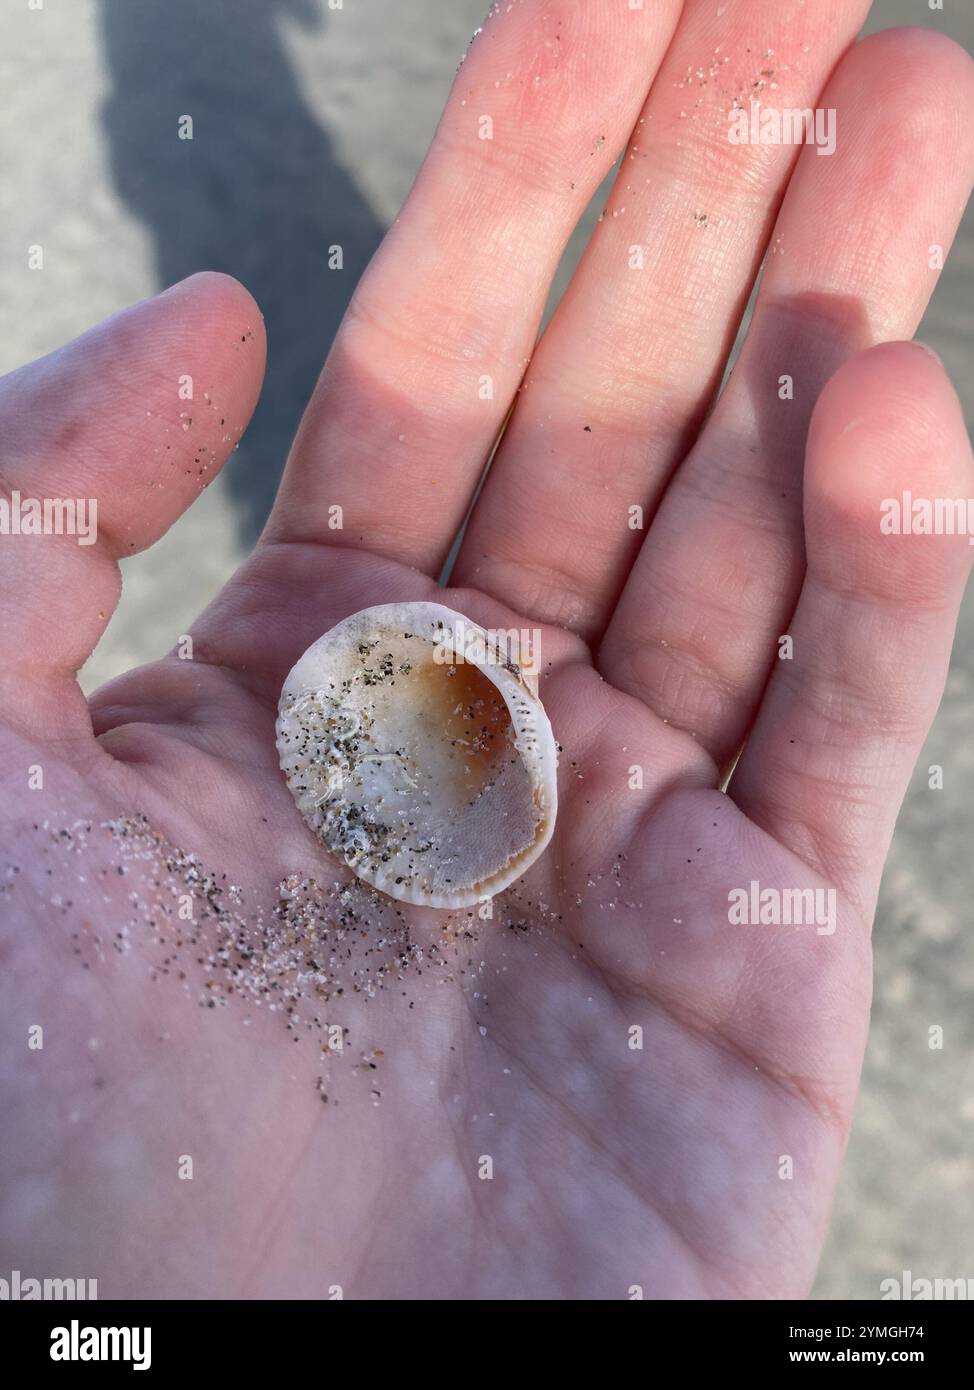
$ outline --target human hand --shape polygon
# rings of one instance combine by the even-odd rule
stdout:
[[[970,550],[964,538],[882,535],[879,503],[908,489],[936,498],[971,495],[971,458],[957,401],[935,359],[905,343],[934,284],[927,248],[949,243],[972,176],[971,61],[950,43],[906,30],[869,39],[833,68],[868,7],[842,0],[783,17],[780,5],[619,4],[521,3],[489,19],[462,66],[418,185],[356,294],[296,441],[274,513],[255,553],[193,629],[191,646],[83,698],[75,678],[117,602],[118,561],[159,537],[222,464],[253,410],[264,363],[259,310],[224,276],[197,276],[0,383],[5,492],[98,499],[99,541],[3,535],[4,963],[5,1262],[13,1267],[97,1276],[101,1296],[325,1296],[337,1284],[350,1297],[629,1297],[797,1297],[810,1288],[850,1122],[869,1013],[869,925],[895,814],[939,697]],[[329,984],[296,982],[275,886],[295,875],[327,886],[344,875],[304,828],[278,768],[272,728],[281,682],[301,651],[342,616],[377,602],[436,597],[489,627],[541,628],[542,696],[563,749],[558,833],[541,862],[494,905],[493,919],[364,905],[338,944],[327,900]],[[757,91],[775,105],[836,109],[836,153],[728,143],[727,106]],[[727,895],[754,882],[767,889],[836,891],[835,930],[731,923]],[[633,129],[604,219],[541,344],[532,351],[547,287],[567,235]],[[518,398],[444,595],[434,583],[515,394]],[[736,371],[708,414],[758,264],[770,247],[761,293]],[[254,1000],[240,950],[252,952],[251,982],[283,991],[292,1015]],[[348,1030],[340,1057],[323,1051],[332,1025]],[[181,375],[196,383],[191,408],[176,393]],[[44,1050],[26,1051],[28,1029],[40,1024]],[[728,794],[719,787],[746,739]]]

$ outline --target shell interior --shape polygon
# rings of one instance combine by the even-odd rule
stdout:
[[[556,746],[544,708],[517,665],[503,661],[482,628],[484,660],[446,660],[442,636],[461,616],[438,604],[406,603],[363,610],[334,627],[305,652],[286,680],[281,698],[276,735],[282,768],[300,810],[320,838],[362,877],[395,898],[436,907],[469,906],[509,885],[538,857],[550,839],[556,813]]]

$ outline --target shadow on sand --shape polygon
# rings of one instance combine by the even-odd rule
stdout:
[[[353,181],[335,160],[330,141],[303,98],[282,38],[282,23],[293,22],[318,31],[326,19],[317,0],[100,0],[101,32],[111,87],[103,112],[113,175],[119,194],[152,234],[160,289],[202,268],[234,274],[253,294],[265,315],[269,346],[268,368],[261,403],[225,478],[238,515],[242,541],[249,545],[263,526],[297,424],[353,287],[384,232]],[[328,269],[328,247],[343,247],[344,269]],[[178,138],[179,119],[192,116],[193,140]]]

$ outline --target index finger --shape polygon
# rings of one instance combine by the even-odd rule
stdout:
[[[429,152],[403,210],[358,286],[299,431],[264,539],[317,540],[368,548],[435,574],[445,557],[533,350],[551,278],[572,229],[627,138],[680,15],[681,0],[657,0],[635,8],[625,0],[527,0],[493,6],[460,68]]]

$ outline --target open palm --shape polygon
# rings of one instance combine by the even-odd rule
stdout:
[[[197,276],[0,383],[4,486],[27,495],[97,497],[100,540],[4,535],[4,954],[5,1260],[10,1267],[99,1278],[99,1295],[371,1297],[796,1297],[810,1288],[851,1117],[869,1012],[869,924],[894,817],[939,697],[970,552],[964,538],[882,535],[879,502],[911,488],[937,498],[970,495],[970,457],[958,404],[936,359],[909,344],[872,345],[911,334],[934,279],[917,248],[950,241],[971,173],[970,62],[947,42],[891,33],[852,50],[818,94],[866,6],[841,0],[782,25],[770,0],[715,20],[713,5],[522,4],[489,20],[461,69],[430,155],[402,216],[360,285],[302,425],[266,536],[177,652],[83,699],[74,678],[107,623],[118,593],[117,560],[153,542],[211,478],[249,419],[263,372],[261,316],[245,291],[224,276]],[[279,771],[272,729],[282,680],[303,649],[339,619],[372,603],[435,597],[486,626],[541,629],[542,697],[562,749],[557,834],[542,860],[482,917],[368,905],[341,948],[344,985],[289,1013],[221,988],[219,902],[269,914],[281,882],[349,878],[304,826]],[[730,146],[716,124],[753,69],[776,72],[781,105],[835,107],[842,133],[835,156]],[[605,217],[546,334],[532,353],[546,288],[571,225],[634,128]],[[752,885],[836,899],[832,919],[798,926],[734,920],[728,900]],[[175,846],[217,878],[198,889],[195,934],[176,916],[163,862]],[[719,403],[709,409],[756,266],[772,247],[747,343]],[[522,388],[467,529],[445,598],[435,581],[518,387]],[[882,112],[890,77],[916,117],[906,138]],[[322,1050],[329,1025],[344,1029],[341,1055]],[[854,255],[823,245],[838,227]],[[388,915],[409,956],[387,946]],[[131,851],[154,835],[158,856]]]

